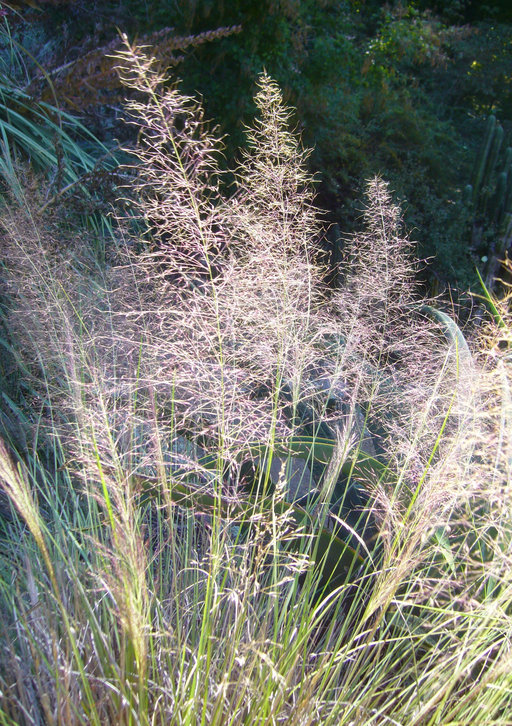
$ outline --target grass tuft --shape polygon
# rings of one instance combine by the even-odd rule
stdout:
[[[311,178],[305,168],[307,153],[288,128],[289,116],[276,83],[263,73],[255,101],[260,112],[227,196],[218,161],[223,147],[197,101],[166,82],[145,49],[127,44],[117,58],[123,81],[139,94],[126,110],[140,131],[131,169],[133,218],[118,221],[122,243],[100,264],[84,239],[67,240],[52,209],[13,200],[2,209],[4,348],[10,355],[10,390],[2,393],[4,436],[0,444],[0,483],[11,508],[2,515],[0,569],[3,644],[0,653],[0,719],[3,724],[384,724],[506,723],[511,709],[511,392],[509,301],[489,298],[492,315],[478,336],[468,336],[435,302],[422,299],[415,284],[413,251],[386,183],[377,177],[367,184],[366,231],[349,240],[343,285],[334,293],[325,288]]]

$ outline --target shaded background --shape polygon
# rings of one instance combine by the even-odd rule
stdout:
[[[482,269],[503,239],[503,214],[496,212],[499,176],[505,173],[512,190],[512,172],[506,165],[506,146],[512,142],[512,10],[508,1],[483,3],[460,0],[445,2],[380,2],[348,0],[95,0],[40,0],[35,8],[23,3],[2,3],[5,24],[11,37],[27,51],[23,69],[10,66],[4,39],[3,68],[36,98],[57,102],[60,107],[79,115],[88,128],[108,144],[117,139],[130,142],[129,130],[121,124],[123,91],[115,86],[105,59],[118,38],[119,30],[152,46],[162,37],[197,35],[205,31],[241,26],[237,32],[176,52],[173,72],[187,92],[201,95],[209,118],[214,119],[226,137],[226,165],[232,164],[255,109],[252,101],[257,75],[264,69],[280,83],[286,102],[295,108],[293,122],[305,145],[313,148],[310,169],[317,174],[318,206],[326,210],[326,219],[345,233],[358,229],[362,191],[365,180],[379,172],[389,182],[403,208],[410,235],[419,242],[419,255],[431,260],[423,275],[435,292],[451,285],[464,289],[475,282],[475,264]],[[493,167],[474,194],[466,188],[475,181],[479,150],[485,140],[487,118],[494,114],[503,136]],[[326,244],[331,246],[338,233],[334,227]],[[167,45],[169,57],[173,55],[172,43]]]

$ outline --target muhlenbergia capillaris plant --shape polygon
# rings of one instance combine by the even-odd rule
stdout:
[[[505,723],[511,708],[510,430],[510,321],[507,305],[487,296],[494,315],[479,343],[470,344],[449,315],[417,294],[412,251],[386,183],[377,178],[368,182],[364,232],[348,241],[343,285],[334,292],[325,286],[307,154],[289,128],[289,115],[276,84],[263,73],[255,100],[259,114],[228,190],[219,167],[221,144],[197,102],[169,83],[144,49],[127,44],[118,59],[120,73],[132,95],[126,113],[139,130],[124,206],[131,213],[117,222],[119,240],[100,266],[86,237],[71,240],[44,204],[38,183],[25,185],[25,204],[5,203],[2,208],[3,347],[9,352],[11,388],[3,392],[2,503],[0,721],[6,724],[392,724]]]

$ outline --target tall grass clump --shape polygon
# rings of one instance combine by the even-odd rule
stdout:
[[[259,114],[227,195],[220,162],[221,143],[197,101],[170,84],[145,49],[127,44],[118,57],[120,75],[134,93],[126,112],[139,131],[126,197],[132,213],[118,222],[122,243],[100,264],[84,239],[62,241],[56,220],[37,203],[37,184],[2,207],[4,349],[9,351],[11,389],[3,394],[4,442],[0,449],[0,476],[6,504],[2,504],[0,714],[4,724],[394,724],[505,723],[511,707],[510,432],[510,319],[507,304],[487,297],[495,316],[470,343],[451,317],[417,293],[411,247],[386,184],[377,177],[368,183],[364,232],[348,241],[343,286],[333,294],[325,287],[311,179],[305,168],[307,154],[289,128],[289,116],[276,83],[263,73],[255,100]]]

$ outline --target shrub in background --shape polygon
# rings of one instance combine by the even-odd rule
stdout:
[[[380,173],[390,181],[401,202],[408,227],[417,229],[422,256],[433,258],[428,278],[436,280],[441,288],[454,283],[463,289],[477,282],[470,252],[470,231],[458,204],[478,147],[482,120],[492,111],[506,124],[510,101],[506,79],[510,61],[509,30],[505,22],[483,23],[482,13],[466,4],[407,3],[343,2],[287,2],[243,0],[217,4],[206,0],[180,3],[127,1],[94,3],[66,2],[60,8],[45,4],[44,13],[24,12],[25,25],[10,18],[15,38],[29,46],[52,80],[59,102],[88,115],[88,124],[103,140],[124,134],[118,122],[121,89],[108,56],[118,43],[117,28],[140,36],[165,58],[182,61],[180,71],[186,93],[203,93],[208,115],[217,119],[226,133],[228,167],[243,139],[243,125],[253,118],[254,79],[265,67],[281,86],[286,101],[293,104],[307,144],[313,148],[309,167],[320,172],[321,206],[345,229],[357,230],[364,180]],[[48,103],[49,86],[37,77],[29,92],[43,94]],[[185,45],[191,49],[183,58],[180,51]],[[213,45],[204,41],[218,37]]]

